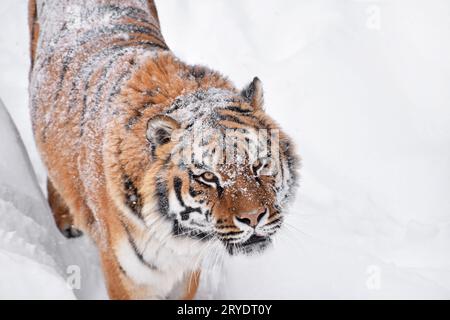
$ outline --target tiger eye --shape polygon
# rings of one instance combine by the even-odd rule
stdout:
[[[216,176],[212,173],[210,172],[206,172],[202,174],[202,178],[205,180],[209,181],[213,181],[215,177]]]

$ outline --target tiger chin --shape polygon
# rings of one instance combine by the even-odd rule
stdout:
[[[174,56],[161,35],[158,15],[153,1],[134,1],[72,0],[69,5],[58,0],[31,0],[29,4],[29,19],[31,42],[30,103],[35,140],[48,173],[48,199],[57,226],[66,237],[76,237],[86,233],[93,239],[98,247],[109,295],[113,299],[191,299],[195,297],[205,260],[225,255],[262,253],[270,244],[275,233],[283,226],[283,212],[295,193],[299,161],[291,140],[264,111],[262,82],[256,77],[243,90],[239,90],[225,77],[209,68],[185,64]]]

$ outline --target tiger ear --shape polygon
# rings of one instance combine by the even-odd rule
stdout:
[[[241,94],[244,99],[252,105],[252,106],[255,110],[262,109],[264,104],[263,89],[262,83],[258,77],[254,77],[253,81],[242,90]]]
[[[171,139],[173,131],[180,128],[179,123],[173,119],[167,116],[163,115],[157,115],[149,120],[147,126],[147,130],[146,135],[148,140],[152,145],[156,147],[169,143]]]

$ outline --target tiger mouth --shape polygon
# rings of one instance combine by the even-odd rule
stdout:
[[[243,242],[239,243],[226,243],[226,248],[230,255],[235,255],[241,253],[246,254],[250,254],[256,252],[261,252],[269,246],[271,242],[271,238],[267,236],[260,236],[253,234],[250,238]]]
[[[240,246],[245,247],[245,246],[249,246],[263,242],[265,242],[269,241],[268,237],[263,236],[259,236],[255,234],[253,234],[250,238],[241,244]]]

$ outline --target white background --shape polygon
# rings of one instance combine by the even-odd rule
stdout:
[[[240,0],[161,0],[157,2],[164,36],[170,48],[185,62],[205,64],[229,76],[241,88],[256,75],[262,80],[265,88],[266,109],[294,139],[303,160],[301,186],[295,203],[290,210],[285,229],[277,240],[273,249],[262,256],[230,259],[221,271],[208,273],[200,293],[201,297],[251,298],[450,298],[450,2],[443,0],[420,1],[402,0],[367,1],[345,0],[274,1]],[[2,0],[0,11],[0,95],[19,130],[37,174],[39,185],[44,186],[45,174],[34,146],[28,112],[27,79],[29,64],[28,54],[27,5],[26,0]],[[18,286],[7,273],[17,264],[5,254],[17,254],[17,250],[3,239],[0,252],[3,269],[0,285],[0,297],[8,297],[11,289]],[[100,279],[84,279],[85,289],[74,291],[78,297],[105,297]],[[30,276],[26,278],[31,287],[36,287],[40,272],[30,262],[22,271]],[[94,250],[92,254],[81,273],[99,274]],[[74,248],[74,254],[84,254],[75,246],[86,246],[86,239],[66,244]],[[0,157],[9,152],[10,144],[0,141]],[[57,289],[47,289],[44,296],[62,297]],[[0,245],[2,241],[1,231],[13,224],[0,219]],[[58,270],[63,278],[67,260],[62,259]],[[6,216],[11,216],[11,208],[4,204],[0,210]],[[0,176],[0,185],[14,178],[5,174]],[[43,290],[29,293],[33,297],[43,296]],[[27,295],[17,288],[15,298]],[[9,163],[1,163],[14,169],[14,160]],[[53,256],[58,252],[47,249]]]

